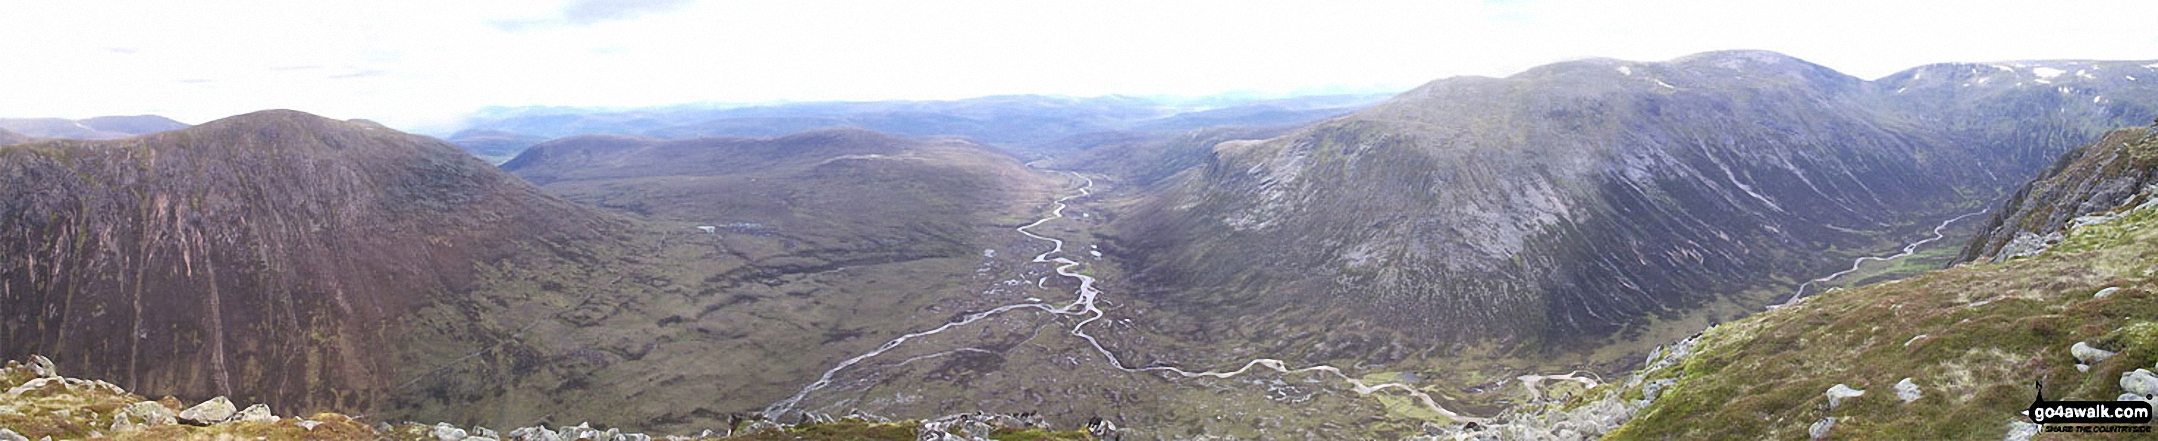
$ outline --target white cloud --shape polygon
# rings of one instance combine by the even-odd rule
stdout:
[[[1583,0],[1254,2],[1248,1],[772,1],[768,0],[567,2],[381,0],[361,2],[211,1],[0,2],[0,58],[11,66],[0,70],[0,116],[64,116],[159,113],[194,123],[262,108],[293,108],[339,118],[368,118],[407,128],[452,122],[462,113],[487,105],[652,105],[684,102],[855,99],[941,99],[996,94],[1203,94],[1234,90],[1284,91],[1325,86],[1409,86],[1452,75],[1504,76],[1541,63],[1591,56],[1654,61],[1707,50],[1748,48],[1780,51],[1869,79],[1921,63],[2046,58],[2149,58],[2158,39],[2132,26],[2100,26],[2108,17],[2152,15],[2158,8],[2144,1],[2090,2],[2071,8],[2000,2],[1728,2],[1722,1],[1604,2]]]

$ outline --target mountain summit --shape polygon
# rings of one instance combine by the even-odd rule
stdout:
[[[392,322],[418,303],[468,288],[475,263],[503,257],[516,242],[577,234],[603,217],[538,190],[444,143],[367,124],[335,121],[295,111],[264,111],[214,121],[197,127],[120,140],[98,141],[49,140],[0,147],[0,188],[10,189],[0,206],[0,342],[0,354],[15,358],[37,352],[136,390],[186,396],[226,395],[289,409],[368,409],[380,400],[394,371],[385,338]]]
[[[1507,78],[1461,77],[1434,81],[1372,108],[1265,141],[1222,143],[1211,159],[1119,221],[1119,245],[1133,273],[1162,301],[1206,318],[1260,314],[1293,328],[1362,322],[1389,325],[1412,341],[1538,341],[1558,343],[1601,339],[1655,317],[1668,322],[1708,309],[1734,315],[1781,299],[1775,279],[1802,280],[1827,273],[1856,251],[1886,248],[1899,233],[1974,209],[2017,184],[2010,179],[2041,167],[2034,152],[2058,152],[2153,106],[2056,95],[2130,96],[2158,89],[2138,82],[2096,82],[2014,87],[1992,94],[1937,93],[1923,85],[1903,85],[1901,75],[1873,83],[1778,53],[1724,50],[1653,63],[1595,59],[1544,65]],[[1996,141],[1984,123],[2037,135]],[[1918,116],[1924,108],[1959,109],[1926,122]]]

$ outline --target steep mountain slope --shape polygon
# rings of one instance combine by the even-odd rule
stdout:
[[[2153,132],[2147,128],[2116,130],[2096,142],[2063,155],[2054,165],[2028,184],[1997,209],[1981,233],[1973,238],[1959,257],[1959,261],[1981,260],[1995,262],[2035,254],[2063,238],[2059,230],[2064,226],[2105,220],[2103,216],[2088,217],[2132,202],[2151,181],[2153,169],[2158,167],[2158,150],[2142,148],[2151,144]]]
[[[98,117],[80,120],[69,120],[57,118],[0,119],[0,128],[17,132],[34,137],[76,139],[114,139],[186,128],[187,124],[154,115],[114,116]]]
[[[367,124],[340,122],[292,111],[265,111],[218,120],[198,127],[114,141],[41,141],[0,148],[0,257],[0,353],[12,358],[37,352],[134,390],[191,397],[225,395],[288,409],[368,410],[383,402],[397,368],[388,356],[395,322],[418,305],[473,288],[475,263],[503,259],[523,241],[564,240],[609,222],[597,213],[548,195],[439,141]]]
[[[2063,187],[2064,178],[2153,173],[2153,164],[2092,159],[2119,153],[2125,138],[2130,156],[2158,151],[2158,140],[2143,129],[2122,131],[2065,156],[2059,166],[2025,188],[2007,207],[2078,207],[2102,199],[2128,201],[2099,211],[2104,215],[2073,226],[2048,225],[2037,231],[2062,234],[2063,240],[2049,250],[2003,262],[1961,265],[1909,279],[1826,293],[1791,306],[1712,328],[1700,336],[1687,361],[1648,372],[1648,378],[1668,379],[1663,394],[1608,439],[1654,439],[1729,438],[2028,439],[2040,429],[2018,414],[2039,395],[2032,382],[2042,383],[2046,400],[2150,399],[2158,345],[2158,286],[2153,283],[2154,253],[2158,253],[2158,188],[2143,184],[2121,199],[2111,186]],[[1834,400],[1826,394],[1838,384],[1865,393]],[[1981,237],[1973,246],[1994,242]],[[2032,217],[2050,218],[2042,209]]]
[[[1980,154],[1988,160],[1975,166],[1990,179],[2011,189],[2071,148],[2088,143],[2111,129],[2145,123],[2158,109],[2158,61],[2043,60],[1990,63],[1947,63],[1922,66],[1887,76],[1873,82],[1890,108],[1952,143],[1947,147]]]
[[[1795,278],[1826,262],[1802,257],[1820,250],[1869,246],[1882,227],[1960,209],[1953,198],[1960,186],[1978,183],[1963,167],[1979,161],[1969,156],[1920,154],[1930,149],[1908,124],[1879,107],[1869,83],[1802,61],[1766,52],[1722,52],[1657,63],[1588,60],[1540,67],[1506,79],[1456,78],[1435,82],[1367,110],[1264,142],[1226,142],[1182,183],[1123,219],[1118,245],[1134,269],[1164,302],[1217,310],[1219,315],[1268,314],[1299,325],[1371,319],[1427,342],[1536,339],[1555,343],[1607,335],[1625,325],[1758,287],[1772,275]]]

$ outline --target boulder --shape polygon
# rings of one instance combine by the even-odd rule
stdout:
[[[1919,386],[1915,384],[1912,378],[1906,377],[1894,385],[1894,390],[1898,397],[1905,403],[1909,403],[1922,398],[1923,394]]]
[[[2040,425],[2021,421],[2011,421],[2009,429],[2002,440],[2007,441],[2027,441],[2039,433],[2042,427]]]
[[[4,428],[0,428],[0,441],[29,441],[26,437],[10,429]]]
[[[1864,395],[1865,391],[1852,388],[1844,384],[1836,384],[1824,393],[1830,401],[1830,410],[1839,405],[1843,400]]]
[[[47,358],[42,356],[34,354],[30,356],[30,362],[28,366],[34,374],[40,377],[55,378],[60,377],[53,362]]]
[[[2158,375],[2146,369],[2135,369],[2137,370],[2122,373],[2119,384],[2124,392],[2142,395],[2158,395]]]
[[[466,431],[446,423],[438,423],[431,431],[431,435],[440,441],[459,441],[464,440],[467,436]]]
[[[2104,298],[2120,290],[2120,287],[2107,287],[2096,292],[2093,296],[2095,298]]]
[[[139,429],[144,426],[136,424],[130,420],[125,413],[115,413],[113,416],[113,421],[109,429],[115,433],[120,433]]]
[[[238,412],[231,420],[235,421],[261,423],[276,423],[280,418],[273,414],[266,404],[254,404]]]
[[[175,413],[163,405],[153,401],[141,401],[126,406],[120,411],[134,421],[140,421],[141,425],[146,427],[164,425],[177,424]]]
[[[41,389],[49,385],[58,384],[65,388],[65,382],[63,378],[47,377],[42,377],[30,380],[6,391],[5,395],[9,397],[16,397],[34,391]]]
[[[1808,431],[1810,438],[1816,440],[1827,439],[1828,435],[1835,425],[1837,418],[1833,417],[1827,417],[1810,425]]]
[[[560,434],[544,427],[526,427],[515,429],[508,433],[508,439],[518,441],[561,441]]]
[[[2116,352],[2095,348],[2087,344],[2087,342],[2078,342],[2071,346],[2071,354],[2078,360],[2085,364],[2097,364],[2115,355]]]
[[[235,415],[237,410],[233,403],[225,397],[218,396],[182,411],[177,416],[179,421],[193,425],[210,425],[228,421]]]

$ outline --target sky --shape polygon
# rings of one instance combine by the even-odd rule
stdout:
[[[365,118],[417,132],[455,128],[469,113],[487,106],[650,106],[688,103],[962,98],[1006,94],[1199,96],[1231,91],[1285,95],[1337,91],[1399,91],[1436,79],[1462,75],[1507,76],[1537,65],[1593,56],[1653,62],[1716,49],[1774,50],[1868,79],[1932,62],[2044,59],[2158,59],[2157,2],[2148,1],[1652,1],[1520,0],[1492,1],[1153,1],[673,0],[0,1],[0,118],[159,114],[192,124],[266,108],[296,109],[335,118]]]

